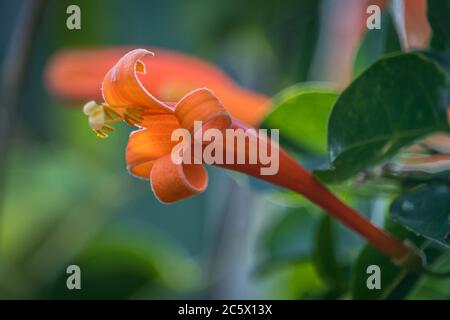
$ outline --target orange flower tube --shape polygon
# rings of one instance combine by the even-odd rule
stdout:
[[[100,136],[104,136],[104,130],[111,130],[110,123],[122,120],[140,129],[131,133],[126,151],[126,158],[128,169],[133,175],[150,181],[150,185],[155,195],[160,201],[170,203],[200,193],[206,189],[208,182],[208,176],[203,163],[175,162],[171,155],[177,143],[172,140],[172,133],[179,128],[195,135],[205,129],[214,129],[218,132],[246,130],[250,127],[232,118],[218,97],[209,89],[201,88],[188,93],[176,103],[165,103],[153,96],[147,89],[138,74],[146,73],[145,57],[151,57],[152,53],[142,48],[126,53],[105,76],[102,86],[104,101],[101,105],[91,102],[85,105],[84,112],[89,118],[89,124]],[[341,201],[274,142],[261,134],[254,132],[254,137],[258,142],[258,148],[267,148],[271,153],[278,152],[279,158],[279,170],[273,175],[262,175],[261,170],[265,165],[259,151],[256,161],[252,165],[249,157],[250,139],[244,138],[244,143],[241,148],[234,147],[238,144],[238,137],[219,141],[224,154],[234,159],[243,153],[245,160],[242,164],[232,163],[211,163],[224,168],[241,172],[301,194],[328,212],[368,240],[371,244],[403,266],[416,267],[421,263],[420,257],[413,249],[394,238],[383,230],[370,223],[367,219]],[[201,143],[202,150],[208,148],[210,143]],[[195,121],[201,121],[201,131],[195,125]]]
[[[268,97],[250,90],[240,87],[219,68],[195,57],[158,48],[150,50],[156,53],[154,57],[144,56],[141,60],[151,72],[147,74],[139,74],[139,78],[143,85],[157,98],[163,101],[177,101],[192,90],[202,87],[206,87],[213,91],[227,107],[228,111],[236,118],[251,125],[259,124],[270,108],[270,101]],[[59,52],[51,59],[46,69],[45,77],[47,86],[50,92],[62,100],[69,100],[80,101],[92,99],[101,99],[101,93],[98,89],[101,85],[105,75],[123,55],[131,50],[127,48],[106,48],[98,49],[93,48],[89,49],[67,49]]]

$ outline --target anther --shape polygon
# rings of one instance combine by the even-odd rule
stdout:
[[[113,132],[114,130],[115,129],[110,126],[106,125],[105,124],[102,128],[102,130],[107,130],[105,131]]]
[[[112,107],[105,103],[99,105],[95,101],[91,101],[86,103],[83,109],[84,114],[88,116],[88,121],[91,128],[96,134],[99,138],[106,138],[109,136],[103,131],[107,131],[111,132],[115,129],[108,125],[119,121],[123,121],[131,126],[135,126],[143,121],[142,112],[139,108],[125,108],[124,107],[125,111],[120,113],[116,111]]]
[[[98,137],[103,139],[108,137],[108,135],[100,130],[92,130],[96,133],[97,137]]]

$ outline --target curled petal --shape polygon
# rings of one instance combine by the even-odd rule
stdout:
[[[152,168],[150,178],[151,187],[156,197],[163,203],[169,203],[192,196],[204,191],[206,189],[208,182],[208,177],[206,169],[201,164],[175,164],[172,160],[170,154],[156,160]]]
[[[172,115],[165,114],[161,115],[148,116],[148,120],[152,122],[151,128],[138,130],[131,133],[126,150],[126,159],[128,170],[134,175],[141,178],[148,179],[150,178],[150,172],[155,160],[165,155],[170,154],[175,144],[176,143],[171,141],[171,135],[173,131],[179,127],[178,120]]]
[[[136,49],[124,55],[106,75],[102,84],[102,90],[104,99],[106,103],[112,106],[120,106],[124,107],[128,106],[139,107],[150,113],[166,113],[171,111],[169,107],[150,94],[144,87],[138,78],[137,73],[146,74],[145,66],[141,60],[143,57],[154,54],[150,51],[142,49]]]
[[[214,94],[209,90],[205,88],[195,90],[182,98],[175,107],[175,114],[183,128],[187,129],[189,132],[194,133],[194,121],[201,121],[203,130],[214,128],[223,131],[231,126],[232,121],[230,115],[222,104]]]

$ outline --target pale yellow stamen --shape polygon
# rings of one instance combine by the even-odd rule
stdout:
[[[108,125],[119,121],[123,121],[130,125],[135,126],[143,121],[142,115],[142,111],[137,108],[126,108],[122,115],[117,112],[110,106],[106,104],[98,104],[94,101],[89,101],[91,102],[86,103],[83,109],[84,114],[88,116],[88,122],[91,129],[95,132],[98,137],[102,138],[106,138],[109,136],[103,131],[107,131],[111,132],[115,129]]]

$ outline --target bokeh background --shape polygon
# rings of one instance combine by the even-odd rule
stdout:
[[[337,278],[321,271],[315,262],[317,251],[317,233],[320,228],[333,228],[333,238],[327,241],[336,245],[336,256],[344,275],[350,275],[350,264],[364,243],[360,238],[329,219],[320,211],[302,199],[247,177],[209,167],[210,185],[204,194],[170,205],[160,204],[152,194],[147,182],[132,178],[125,169],[124,150],[131,127],[121,124],[108,140],[97,139],[90,130],[80,108],[83,103],[64,103],[49,95],[43,80],[46,63],[58,50],[68,47],[129,46],[136,47],[149,46],[166,48],[191,54],[218,65],[241,85],[271,96],[290,85],[306,81],[329,81],[340,87],[347,85],[354,44],[360,33],[352,27],[359,18],[350,11],[358,1],[308,0],[244,1],[175,0],[46,1],[32,38],[31,54],[10,124],[9,148],[1,149],[0,204],[0,299],[35,298],[211,299],[297,299],[342,297],[335,291]],[[0,60],[4,63],[8,47],[18,40],[13,31],[26,2],[1,0],[0,5]],[[379,222],[387,200],[369,191],[361,195],[343,192],[345,200]],[[449,296],[448,285],[429,280],[419,285],[412,297],[439,298]],[[66,267],[72,264],[81,266],[82,290],[66,290]],[[66,29],[66,6],[75,3],[81,7],[81,30]],[[318,166],[326,158],[305,154],[300,159],[307,167]],[[341,21],[343,28],[335,29],[335,21]],[[351,281],[344,278],[344,286]]]

